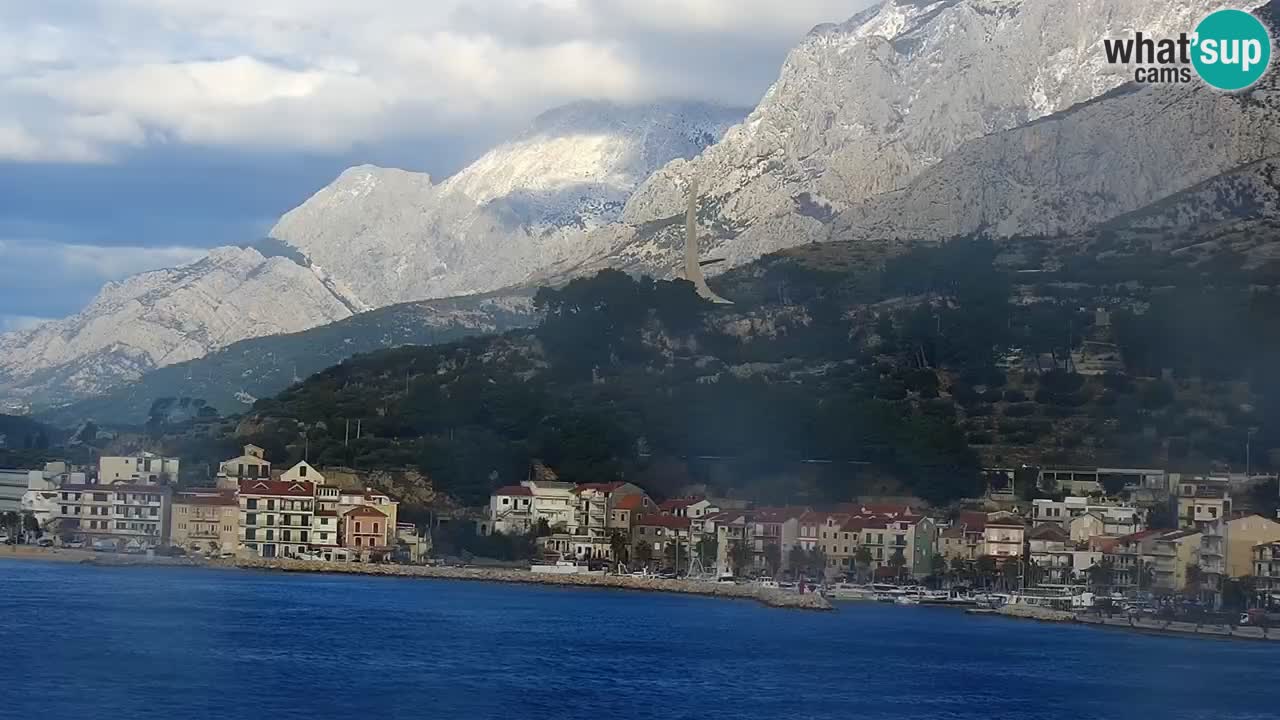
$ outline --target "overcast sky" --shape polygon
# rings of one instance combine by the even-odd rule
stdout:
[[[251,241],[263,235],[276,218],[352,164],[371,162],[447,175],[548,107],[581,98],[639,101],[670,97],[752,106],[775,77],[788,48],[818,23],[844,20],[869,3],[865,0],[149,0],[0,0],[0,331],[75,312],[109,279],[192,260],[207,246]]]

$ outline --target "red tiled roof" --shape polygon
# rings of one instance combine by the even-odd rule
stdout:
[[[645,496],[638,494],[632,494],[624,496],[617,501],[613,507],[620,510],[638,510],[645,507]]]
[[[1168,531],[1157,529],[1149,529],[1116,538],[1116,543],[1125,543],[1143,540],[1154,535],[1161,534]]]
[[[679,508],[687,507],[697,501],[689,498],[676,498],[666,500],[659,505],[659,509],[669,512]]]
[[[508,485],[494,490],[492,494],[496,496],[531,496],[532,492],[530,488],[520,485]]]
[[[984,529],[986,525],[988,517],[985,512],[977,511],[961,511],[958,515],[957,522],[963,524],[968,531],[980,531]]]
[[[638,526],[644,526],[661,527],[675,529],[689,529],[691,520],[685,517],[679,517],[668,515],[646,514],[638,517],[634,524]]]
[[[353,508],[345,513],[344,517],[361,516],[376,517],[385,518],[386,516],[383,512],[373,507],[365,505],[361,505]]]
[[[956,538],[963,538],[965,528],[959,525],[944,529],[941,533],[941,537]]]
[[[307,481],[284,481],[260,479],[240,479],[239,488],[241,494],[258,496],[265,495],[269,496],[314,497],[314,484]]]

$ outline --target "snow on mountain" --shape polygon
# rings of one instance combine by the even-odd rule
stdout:
[[[826,238],[830,219],[867,197],[900,189],[968,141],[1025,124],[1104,93],[1130,79],[1130,70],[1106,65],[1102,40],[1141,30],[1159,36],[1189,30],[1209,11],[1239,3],[1205,0],[889,0],[837,25],[819,25],[790,53],[778,79],[748,119],[691,162],[674,161],[647,180],[628,201],[620,223],[596,231],[591,244],[608,249],[581,267],[609,265],[666,272],[675,267],[681,240],[671,220],[680,214],[687,178],[697,175],[702,186],[701,217],[713,236],[703,243],[703,252],[728,259],[717,271],[781,248]]]
[[[442,184],[434,184],[427,175],[367,166],[353,168],[280,220],[270,235],[302,252],[310,261],[335,270],[360,301],[374,307],[400,302],[482,292],[521,282],[549,265],[583,257],[597,248],[587,244],[582,232],[616,220],[632,191],[655,170],[674,158],[693,156],[717,140],[744,112],[695,103],[664,103],[635,107],[599,102],[579,102],[540,115],[525,135],[495,148]]]
[[[205,258],[178,268],[146,272],[117,283],[108,283],[88,307],[76,315],[21,332],[0,336],[0,391],[6,395],[47,401],[96,393],[121,381],[134,379],[148,369],[192,359],[241,339],[301,330],[350,316],[352,310],[328,288],[317,273],[283,257],[267,257],[255,249],[225,247],[212,250]]]
[[[271,239],[251,249],[224,247],[185,267],[141,274],[106,286],[82,313],[26,331],[0,336],[0,397],[48,403],[96,394],[156,368],[197,358],[240,340],[303,330],[402,301],[477,293],[507,286],[552,263],[570,261],[589,251],[581,231],[616,220],[629,193],[656,169],[677,156],[692,156],[715,141],[746,112],[695,103],[663,103],[637,107],[585,101],[547,112],[522,136],[498,147],[441,185],[425,174],[367,166],[352,168],[279,221]],[[455,322],[460,332],[470,320],[463,316]]]

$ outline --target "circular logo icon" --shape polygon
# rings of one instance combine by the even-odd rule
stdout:
[[[1258,81],[1266,70],[1271,59],[1272,45],[1267,29],[1259,19],[1246,11],[1227,9],[1213,12],[1204,18],[1197,27],[1192,60],[1197,73],[1206,83],[1219,90],[1234,91],[1250,87]]]

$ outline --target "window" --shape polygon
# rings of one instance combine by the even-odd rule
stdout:
[[[251,499],[246,499],[246,509],[257,509],[258,505],[256,504],[258,503],[257,499],[249,498]]]
[[[276,503],[275,499],[267,499],[267,510],[276,510]]]
[[[304,543],[309,542],[309,535],[308,531],[300,531],[300,541]]]
[[[510,499],[506,497],[503,497],[502,500],[501,504],[505,506],[509,504],[510,503]]]
[[[361,523],[360,521],[356,521],[355,525],[355,529],[354,532],[359,533],[360,533],[362,528]]]
[[[299,468],[299,477],[306,477],[308,469],[306,465],[301,465]]]
[[[104,502],[108,501],[107,493],[93,493],[93,501],[98,502]]]
[[[379,524],[376,522],[373,523],[373,528],[372,532],[375,534],[379,533]]]
[[[355,540],[355,544],[357,547],[361,546],[362,542],[362,538],[356,536]]]
[[[245,532],[245,540],[257,540],[257,528],[247,528]]]

